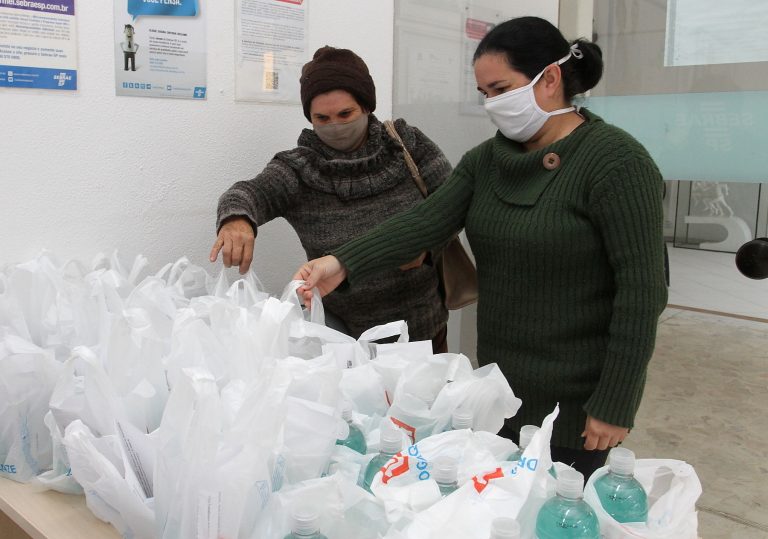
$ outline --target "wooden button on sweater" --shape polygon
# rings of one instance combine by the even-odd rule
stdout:
[[[553,170],[560,166],[560,157],[555,153],[550,152],[546,154],[543,159],[543,166],[548,170]]]

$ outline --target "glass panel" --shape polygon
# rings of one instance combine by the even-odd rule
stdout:
[[[669,226],[674,222],[674,246],[735,252],[741,244],[764,233],[768,216],[761,184],[768,182],[768,153],[763,148],[768,136],[768,48],[764,29],[768,23],[768,2],[704,0],[635,0],[631,2],[595,0],[593,4],[594,38],[603,50],[605,69],[603,78],[584,103],[592,111],[634,135],[650,152],[666,180],[668,192],[665,201],[665,234],[669,236]]]
[[[754,238],[758,223],[758,216],[760,209],[761,185],[748,183],[691,181],[679,182],[678,191],[674,240],[674,247],[696,248],[715,251],[736,252],[741,245]]]

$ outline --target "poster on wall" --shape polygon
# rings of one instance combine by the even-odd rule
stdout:
[[[291,103],[300,103],[300,92],[299,81],[302,67],[308,60],[308,0],[236,0],[236,11],[235,99],[241,101],[253,101]]]
[[[467,9],[463,18],[462,35],[462,53],[463,57],[462,74],[462,93],[460,110],[461,114],[470,115],[485,116],[484,103],[484,98],[478,91],[474,74],[473,61],[474,53],[482,38],[500,22],[500,14],[487,9],[476,15],[479,8],[475,7],[475,12],[471,12]]]
[[[207,76],[206,25],[201,12],[203,0],[114,0],[115,69],[116,95],[132,96],[200,99],[206,99]]]
[[[75,9],[74,0],[47,0],[43,2],[24,0],[0,0],[0,87],[60,90],[77,90],[77,42]]]

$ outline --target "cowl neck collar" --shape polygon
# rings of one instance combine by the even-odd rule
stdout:
[[[383,125],[374,115],[370,113],[367,140],[361,147],[352,152],[343,152],[334,149],[323,143],[313,129],[304,129],[298,138],[298,148],[277,154],[276,158],[285,162],[294,169],[298,171],[302,181],[313,189],[336,195],[343,200],[347,200],[372,196],[390,189],[404,180],[409,178],[401,149],[398,144],[387,134]],[[407,146],[413,146],[415,138],[410,130],[400,133]]]
[[[501,199],[510,204],[526,206],[533,206],[547,187],[567,165],[569,160],[576,154],[587,136],[602,119],[583,108],[579,111],[586,120],[565,137],[545,147],[527,152],[521,144],[510,140],[497,131],[492,143],[494,161],[498,174],[492,174],[494,191]]]

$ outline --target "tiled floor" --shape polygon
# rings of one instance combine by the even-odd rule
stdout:
[[[752,281],[741,276],[733,264],[733,255],[670,248],[671,285],[669,303],[687,308],[668,308],[660,319],[655,356],[650,364],[646,389],[634,430],[626,444],[641,457],[664,457],[685,460],[694,466],[702,482],[704,492],[699,500],[699,532],[702,539],[768,539],[768,377],[768,281]],[[688,308],[719,312],[766,320],[758,321],[693,311]]]

